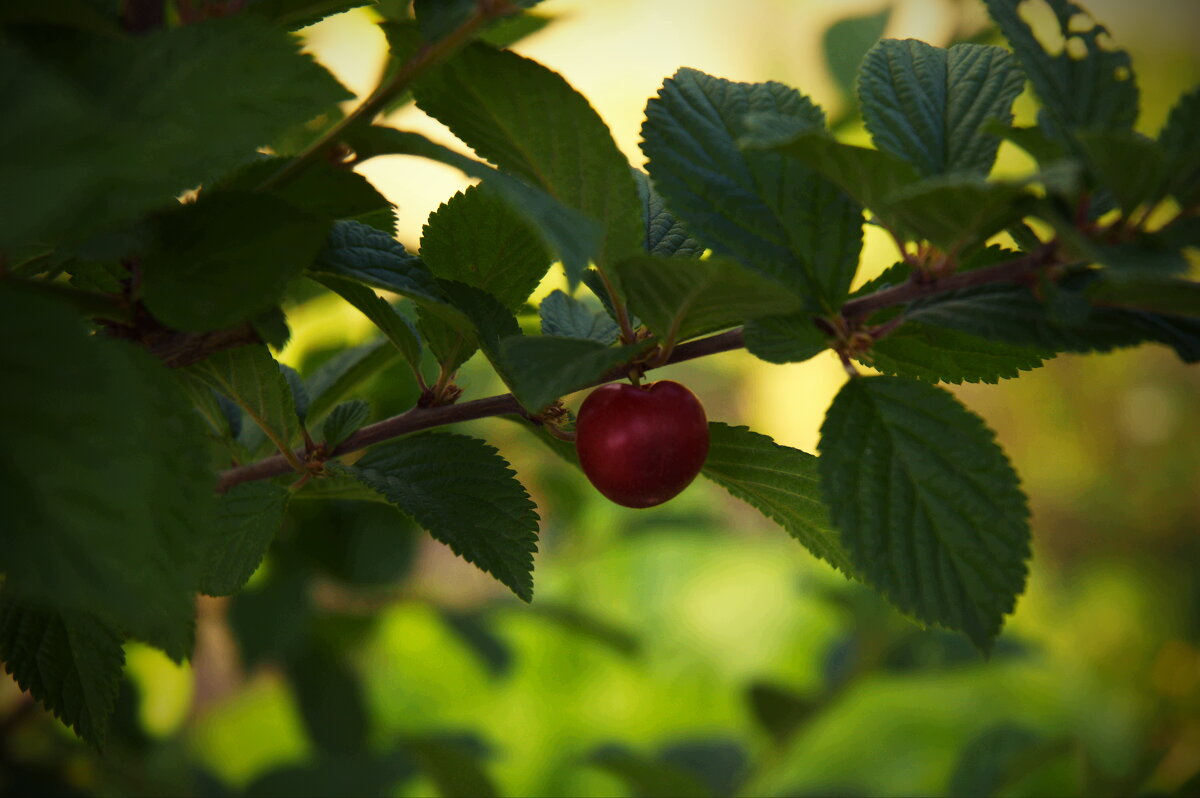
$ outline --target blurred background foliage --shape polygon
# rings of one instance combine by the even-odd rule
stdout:
[[[110,743],[100,756],[31,704],[6,677],[0,685],[0,791],[6,794],[199,795],[1199,795],[1200,783],[1200,375],[1160,347],[1103,356],[1062,356],[1018,380],[955,390],[996,429],[1030,496],[1036,545],[1030,582],[990,661],[981,660],[963,638],[917,627],[810,556],[778,528],[705,481],[664,507],[636,512],[611,505],[523,428],[498,418],[463,426],[501,449],[534,497],[543,521],[534,604],[527,607],[382,504],[294,502],[275,547],[245,592],[229,600],[200,599],[194,661],[177,667],[155,650],[130,643],[126,681]],[[824,58],[823,39],[838,18],[867,15],[866,29],[938,43],[987,35],[981,3],[907,0],[890,5],[818,1],[547,0],[537,10],[555,20],[516,48],[560,71],[597,107],[634,163],[644,100],[681,64],[737,80],[781,80],[815,97],[851,140],[866,140]],[[823,411],[844,378],[832,354],[782,368],[734,352],[659,372],[693,387],[714,419],[745,425],[812,452]],[[1195,39],[1200,6],[1181,0],[1093,0],[1089,7],[1133,55],[1143,95],[1142,130],[1154,133],[1177,96],[1200,78]],[[295,336],[280,358],[307,374],[341,347],[368,340],[371,325],[330,294],[316,299],[301,287],[288,310]],[[445,166],[395,156],[370,162],[362,171],[399,206],[399,238],[415,248],[425,216],[465,184]],[[328,19],[304,32],[309,49],[360,95],[371,88],[386,48],[370,10]],[[400,412],[416,401],[411,377],[398,364],[362,387],[376,418]],[[459,378],[470,399],[502,390],[477,357]],[[453,144],[450,134],[409,107],[388,120]],[[860,282],[889,265],[890,244],[870,234]],[[997,170],[1017,174],[1030,166],[1005,144]],[[1018,102],[1018,122],[1033,119],[1028,95]],[[537,296],[562,286],[552,275]]]

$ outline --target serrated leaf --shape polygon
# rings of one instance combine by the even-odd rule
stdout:
[[[570,274],[585,268],[600,250],[603,231],[595,220],[565,205],[545,191],[480,162],[437,144],[418,134],[379,126],[374,126],[348,134],[347,140],[361,159],[392,153],[421,156],[443,163],[459,170],[468,176],[482,181],[485,188],[504,198],[512,208],[536,229],[546,247],[557,254]]]
[[[323,428],[323,440],[327,448],[331,450],[353,434],[366,422],[370,414],[370,405],[364,400],[352,400],[340,404],[334,407],[325,421]]]
[[[248,345],[216,353],[203,360],[186,368],[187,373],[225,395],[236,403],[255,422],[278,449],[286,451],[299,436],[299,421],[291,389],[285,377],[265,346],[259,345]]]
[[[287,489],[269,482],[241,483],[232,487],[218,500],[217,521],[217,533],[210,541],[199,587],[201,593],[212,596],[228,596],[240,590],[258,567],[282,523],[289,496]]]
[[[1085,293],[1094,304],[1116,306],[1195,318],[1200,317],[1200,283],[1193,281],[1160,276],[1140,275],[1125,276],[1107,273],[1086,287]]]
[[[311,268],[314,273],[328,273],[417,300],[442,304],[445,300],[434,276],[419,258],[409,253],[401,244],[388,234],[356,221],[339,221],[333,225],[325,244]]]
[[[306,418],[309,403],[309,399],[303,379],[296,370],[285,364],[280,363],[279,368],[286,379],[293,401],[297,417],[302,425]]]
[[[460,364],[478,347],[490,361],[499,376],[511,387],[511,380],[506,363],[500,353],[500,343],[503,339],[521,334],[521,329],[515,317],[493,296],[487,292],[469,285],[450,281],[441,281],[441,289],[450,301],[449,314],[434,306],[425,306],[420,309],[421,325],[432,350],[442,363]]]
[[[56,301],[7,286],[0,286],[0,372],[5,375],[0,421],[0,505],[5,508],[5,544],[0,549],[0,571],[5,572],[5,589],[13,598],[55,608],[93,613],[110,625],[157,646],[179,660],[190,650],[198,554],[211,530],[214,476],[209,467],[208,441],[201,422],[166,368],[138,348],[90,334],[74,311]]]
[[[542,335],[593,340],[605,345],[613,343],[619,335],[619,330],[615,322],[601,312],[594,311],[582,302],[560,290],[555,289],[539,304],[539,313]]]
[[[323,365],[307,378],[306,385],[310,399],[309,410],[309,421],[314,424],[322,420],[331,409],[361,384],[400,359],[399,351],[389,342],[381,341],[366,344],[343,351]]]
[[[582,96],[555,72],[529,59],[477,43],[465,47],[456,57],[416,82],[413,89],[418,107],[441,122],[479,154],[502,169],[540,187],[564,205],[598,221],[604,226],[604,240],[594,260],[604,265],[638,251],[642,237],[636,190],[627,159],[619,152],[605,124]],[[567,263],[569,279],[576,281],[586,264]]]
[[[897,220],[904,230],[910,230],[947,252],[963,251],[981,243],[1020,219],[1032,210],[1034,199],[1021,185],[986,181],[973,175],[954,174],[924,179],[895,190],[884,198],[887,217]]]
[[[249,323],[261,341],[278,350],[282,350],[290,340],[291,331],[282,308],[275,306],[251,319]]]
[[[824,496],[855,571],[899,608],[925,622],[963,632],[980,649],[988,651],[1025,584],[1030,545],[1028,510],[1017,476],[986,425],[945,391],[916,381],[893,377],[868,377],[849,380],[832,403],[821,429],[819,469]]]
[[[6,594],[0,597],[0,660],[21,689],[27,691],[82,738],[99,748],[104,745],[108,724],[116,703],[125,661],[121,638],[115,630],[89,613],[55,609],[15,599]]]
[[[609,292],[603,277],[596,269],[588,269],[582,276],[582,281],[592,292],[601,303],[609,317],[615,322],[618,317]],[[627,307],[626,311],[631,327],[635,329],[641,325],[641,320],[629,312]]]
[[[1011,104],[1024,87],[1024,77],[1010,54],[1002,48],[976,44],[957,44],[946,50],[911,39],[880,41],[864,58],[858,79],[857,90],[864,121],[876,146],[915,166],[924,176],[966,171],[986,178],[995,160],[1000,139],[982,129],[984,121],[995,120],[1007,125],[1012,119]]]
[[[1095,23],[1084,9],[1068,0],[984,0],[989,12],[1010,44],[1041,101],[1051,135],[1060,139],[1076,129],[1115,130],[1131,128],[1137,117],[1139,96],[1129,56],[1125,51],[1113,48],[1107,29]],[[1020,14],[1022,7],[1031,1],[1049,7],[1058,24],[1058,31],[1033,31]],[[1048,51],[1041,42],[1043,38],[1052,45]]]
[[[710,451],[702,473],[734,496],[746,502],[777,523],[813,554],[850,576],[855,574],[851,562],[829,518],[829,513],[821,494],[816,457],[800,450],[776,444],[770,437],[753,432],[745,427],[734,427],[718,422],[709,422]]]
[[[736,325],[750,318],[800,311],[803,301],[777,282],[748,269],[728,258],[715,257],[707,260],[638,256],[619,262],[614,269],[624,289],[629,306],[651,330],[664,340],[683,341],[701,334]]]
[[[379,211],[391,213],[393,206],[364,176],[346,168],[341,168],[324,161],[316,161],[281,185],[272,186],[268,193],[309,214],[332,221],[366,216]],[[255,191],[289,161],[285,158],[265,158],[240,169],[219,184],[224,190]]]
[[[794,290],[815,306],[833,309],[844,299],[857,266],[862,237],[860,208],[834,186],[802,164],[774,153],[742,151],[737,142],[747,131],[744,118],[753,111],[802,125],[823,127],[824,115],[807,97],[779,83],[746,84],[728,81],[686,68],[678,71],[647,104],[642,146],[655,187],[692,234],[719,254],[727,255]]]
[[[1084,302],[1081,317],[1066,318],[1056,315],[1025,286],[991,285],[954,292],[912,304],[907,312],[908,319],[935,326],[953,329],[990,339],[1017,345],[1063,352],[1105,351],[1155,341],[1171,346],[1186,363],[1200,361],[1200,321],[1181,316],[1117,307],[1089,306]],[[1097,274],[1086,273],[1067,278],[1058,285],[1060,290],[1079,298]]]
[[[840,19],[833,23],[823,34],[822,47],[827,67],[836,85],[847,99],[853,98],[856,79],[863,57],[883,34],[891,15],[891,7],[886,7],[877,13]]]
[[[515,312],[535,289],[550,266],[550,258],[535,231],[501,198],[477,187],[473,187],[457,194],[431,214],[423,229],[420,247],[421,257],[435,277],[467,284],[491,293],[508,309]]]
[[[748,321],[744,327],[744,337],[747,350],[760,359],[773,363],[803,362],[829,348],[831,336],[821,331],[813,322],[812,316],[808,314],[793,314],[782,316],[771,316]]]
[[[394,309],[392,305],[369,288],[349,279],[330,274],[313,274],[314,279],[338,294],[362,313],[375,325],[396,348],[414,369],[419,369],[421,358],[421,344],[414,327],[410,321]]]
[[[591,340],[545,336],[514,336],[501,341],[500,355],[511,377],[510,387],[520,403],[533,414],[539,412],[559,397],[591,385],[611,368],[630,361],[653,342],[647,341],[636,345],[613,347]]]
[[[905,376],[933,382],[974,382],[997,383],[1001,378],[1017,378],[1024,371],[1039,367],[1054,354],[946,329],[928,326],[908,320],[899,328],[872,346],[870,357],[859,359],[886,374]]]
[[[1128,214],[1145,202],[1156,202],[1166,194],[1166,164],[1163,151],[1156,142],[1131,130],[1117,131],[1081,131],[1075,135],[1087,160],[1087,166],[1101,188],[1110,192],[1124,213]]]
[[[196,202],[182,205],[154,219],[155,244],[143,259],[142,297],[148,309],[163,323],[178,330],[201,331],[221,329],[253,317],[277,305],[289,280],[299,275],[323,247],[328,224],[270,195],[232,191],[208,193]]]
[[[532,600],[532,554],[536,552],[538,518],[533,504],[507,463],[494,448],[479,440],[459,434],[421,433],[375,447],[347,471],[386,498],[460,556],[498,579],[526,602]]]
[[[351,95],[301,51],[295,38],[246,14],[130,37],[30,37],[19,44],[11,38],[0,49],[0,74],[23,76],[7,88],[6,123],[0,135],[1,152],[21,154],[0,162],[0,182],[22,199],[0,219],[0,248],[9,251],[24,241],[80,241],[89,234],[123,225],[156,206],[169,206],[175,196],[252,157],[256,147]],[[50,173],[43,167],[46,163],[57,164]]]
[[[313,24],[326,17],[355,8],[373,5],[377,0],[251,0],[245,10],[261,15],[274,22],[293,30]]]
[[[705,246],[690,236],[681,223],[666,207],[663,199],[654,188],[646,174],[640,170],[634,169],[634,174],[641,203],[645,235],[643,247],[648,254],[659,256],[699,257],[705,252]]]
[[[1200,85],[1183,94],[1171,111],[1158,139],[1159,144],[1165,154],[1166,162],[1165,171],[1170,177],[1170,191],[1184,208],[1190,208],[1200,204]]]

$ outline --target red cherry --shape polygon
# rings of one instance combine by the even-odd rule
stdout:
[[[692,482],[703,466],[709,449],[709,433],[704,408],[692,392],[677,382],[665,380],[638,387],[625,383],[611,383],[597,388],[582,403],[576,418],[576,448],[583,471],[593,485],[604,495],[615,503],[634,508],[645,508],[663,503],[677,495]]]

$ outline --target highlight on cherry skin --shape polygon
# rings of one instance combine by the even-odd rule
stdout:
[[[709,447],[709,434],[706,414],[698,398],[685,386],[669,379],[640,386],[624,383],[612,383],[599,387],[585,398],[576,416],[576,447],[582,469],[589,480],[602,494],[615,503],[631,508],[648,508],[665,502],[677,495],[691,483],[704,465]]]

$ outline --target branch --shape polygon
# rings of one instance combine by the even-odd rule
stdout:
[[[358,451],[376,443],[429,428],[492,416],[507,415],[529,416],[512,394],[503,394],[453,405],[434,407],[416,407],[398,415],[364,427],[337,446],[328,456],[335,457]],[[273,478],[294,471],[284,455],[276,455],[247,465],[226,470],[219,475],[216,490],[222,493],[243,482]],[[741,328],[679,345],[667,362],[676,363],[743,347],[744,343]],[[627,372],[627,367],[619,367],[611,370],[585,388],[623,378]],[[296,451],[297,459],[304,460],[307,455],[302,448]]]
[[[381,82],[361,104],[302,152],[288,162],[259,186],[259,190],[270,190],[288,181],[335,146],[345,135],[349,129],[363,123],[370,124],[378,113],[394,98],[402,93],[419,76],[461,48],[481,28],[488,22],[518,10],[504,0],[481,0],[469,18],[443,38],[434,43],[424,45],[390,77]]]
[[[1010,261],[925,282],[911,281],[847,302],[842,309],[843,316],[861,319],[876,311],[927,297],[990,283],[1022,281],[1038,269],[1058,262],[1058,247],[1052,242],[1034,252]],[[354,452],[383,441],[433,427],[498,415],[514,415],[529,418],[528,414],[511,394],[504,394],[453,405],[434,407],[416,407],[404,413],[362,428],[335,448],[327,457],[334,457]],[[649,365],[647,370],[741,348],[745,345],[743,330],[739,328],[676,346],[665,363]],[[251,464],[230,469],[220,473],[216,489],[221,493],[242,482],[272,478],[294,470],[283,455],[275,455]],[[582,389],[624,378],[628,372],[628,364],[611,369]],[[307,455],[302,449],[295,453],[302,461]]]
[[[995,265],[925,281],[918,279],[924,275],[916,272],[908,282],[849,301],[842,306],[843,317],[861,319],[879,310],[898,305],[909,303],[919,299],[981,285],[1000,282],[1017,282],[1034,273],[1037,269],[1056,263],[1058,259],[1058,245],[1052,242],[1022,257]]]

